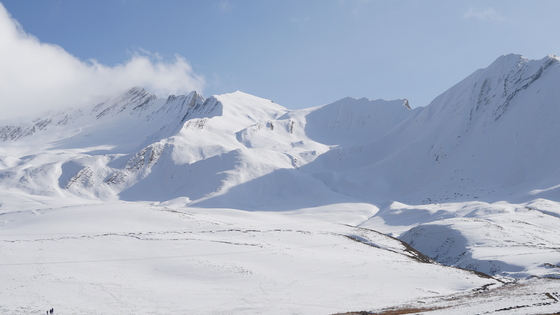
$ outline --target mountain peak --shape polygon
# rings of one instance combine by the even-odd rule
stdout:
[[[146,93],[150,93],[143,87],[139,86],[135,86],[127,90],[126,94],[133,94]]]
[[[228,117],[236,117],[243,120],[248,119],[254,123],[274,119],[286,113],[289,110],[271,100],[252,95],[241,91],[236,91],[236,92],[212,96],[224,106],[224,115]]]

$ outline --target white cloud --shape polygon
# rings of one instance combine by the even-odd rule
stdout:
[[[310,21],[311,18],[309,17],[295,18],[297,17],[292,16],[290,20],[291,22],[296,23],[304,23]]]
[[[166,62],[159,55],[141,51],[132,55],[131,59],[122,64],[111,67],[103,65],[93,60],[82,61],[55,45],[42,43],[36,38],[24,32],[20,25],[12,18],[0,2],[0,75],[0,119],[32,114],[39,114],[48,109],[80,106],[101,101],[107,97],[126,90],[134,86],[141,86],[159,96],[165,97],[170,94],[183,94],[195,90],[201,93],[205,85],[204,77],[196,74],[186,59],[179,55],[175,56],[174,60]]]
[[[227,0],[223,0],[221,1],[214,6],[218,7],[221,10],[225,12],[229,12],[233,7],[231,3]]]
[[[505,16],[504,18],[501,13],[490,7],[481,9],[482,8],[475,8],[471,7],[464,15],[464,18],[474,18],[480,20],[501,21],[505,20]]]

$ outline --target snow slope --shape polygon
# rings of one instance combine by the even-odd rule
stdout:
[[[557,161],[560,125],[556,121],[560,114],[558,82],[560,74],[559,59],[550,56],[540,60],[529,60],[517,55],[507,55],[499,58],[487,68],[477,71],[435,99],[429,106],[417,110],[391,132],[376,140],[364,144],[359,154],[346,147],[332,150],[309,166],[313,173],[323,169],[338,170],[339,179],[329,182],[330,186],[339,191],[377,204],[390,200],[397,200],[413,203],[464,201],[476,199],[493,202],[503,200],[528,201],[540,196],[557,200],[559,196],[557,192],[559,169]]]
[[[37,209],[4,214],[0,234],[0,284],[0,311],[9,314],[39,314],[53,306],[58,314],[134,314],[139,312],[165,314],[330,314],[357,308],[386,307],[419,298],[433,297],[489,285],[497,286],[500,282],[465,271],[423,262],[398,241],[376,232],[338,224],[282,215],[241,213],[237,210],[179,209],[135,203],[117,203]]]
[[[423,108],[409,109],[406,99],[390,101],[346,98],[333,103],[301,110],[289,110],[271,101],[240,92],[203,98],[195,92],[161,99],[138,87],[98,105],[45,114],[31,122],[3,122],[0,126],[0,267],[8,269],[0,299],[5,311],[27,313],[40,309],[41,301],[62,305],[61,298],[72,295],[67,305],[72,312],[93,313],[96,307],[86,305],[87,299],[106,306],[102,313],[136,312],[146,307],[156,312],[207,313],[213,299],[197,297],[184,306],[185,296],[218,294],[225,302],[211,307],[215,312],[298,313],[330,313],[361,309],[380,309],[420,298],[446,294],[535,277],[560,279],[560,237],[559,127],[560,60],[554,56],[532,61],[518,55],[506,55],[461,81]],[[479,271],[496,277],[492,280],[444,265]],[[51,294],[42,289],[56,279],[58,286]],[[79,297],[75,288],[81,288],[88,298]],[[151,301],[141,298],[156,293]],[[372,302],[371,295],[384,297]]]
[[[362,225],[400,237],[422,252],[442,263],[477,270],[491,274],[520,278],[535,276],[559,278],[560,274],[556,266],[560,260],[557,249],[560,224],[558,213],[558,141],[559,125],[554,122],[560,115],[560,96],[555,86],[560,78],[558,58],[550,56],[536,62],[514,54],[501,57],[488,68],[476,72],[437,98],[398,131],[406,141],[397,145],[403,148],[401,154],[393,156],[390,161],[368,164],[367,169],[377,176],[383,173],[387,163],[400,163],[402,170],[410,177],[387,176],[390,185],[400,188],[400,195],[382,205],[380,212]],[[345,175],[354,179],[368,173],[361,170]],[[413,159],[403,159],[415,155]],[[440,122],[427,124],[421,122]]]

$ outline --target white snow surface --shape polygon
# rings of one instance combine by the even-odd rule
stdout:
[[[2,121],[0,129],[0,311],[9,314],[41,314],[53,306],[58,314],[330,314],[361,310],[376,312],[405,308],[437,314],[473,314],[480,313],[543,314],[558,311],[560,296],[560,123],[560,60],[553,55],[534,61],[514,54],[500,57],[487,68],[475,72],[422,108],[409,109],[406,99],[390,101],[346,98],[327,105],[292,111],[269,100],[239,92],[204,98],[196,93],[160,99],[138,86],[101,104],[45,114],[30,122]]]

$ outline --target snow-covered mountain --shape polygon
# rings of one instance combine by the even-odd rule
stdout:
[[[300,110],[290,110],[269,100],[239,92],[203,98],[195,92],[161,99],[138,87],[100,104],[47,114],[27,123],[4,122],[0,129],[0,216],[35,208],[38,203],[51,207],[74,206],[78,204],[113,204],[124,201],[178,209],[204,209],[223,208],[256,211],[269,211],[318,217],[331,222],[350,224],[359,230],[337,232],[354,240],[387,249],[383,242],[389,242],[391,248],[402,246],[390,237],[398,238],[438,263],[482,272],[503,279],[542,277],[560,278],[560,143],[560,88],[560,59],[553,56],[533,61],[514,54],[500,57],[487,68],[477,71],[439,96],[428,106],[411,109],[406,99],[389,101],[347,98],[326,105]],[[371,241],[371,229],[388,235],[383,240]],[[0,223],[9,226],[12,220],[5,220]],[[399,249],[397,253],[406,255],[407,250]]]
[[[43,194],[63,195],[67,192],[91,198],[117,197],[121,199],[163,201],[184,196],[198,206],[227,206],[236,208],[269,207],[282,198],[282,208],[293,199],[298,207],[302,201],[308,203],[357,200],[379,205],[392,200],[421,203],[474,200],[499,201],[505,193],[509,200],[531,200],[541,196],[556,196],[559,175],[557,142],[559,109],[557,105],[558,59],[550,56],[533,62],[516,54],[501,57],[487,68],[476,72],[438,97],[428,107],[409,110],[406,100],[389,101],[346,98],[331,104],[303,110],[289,110],[270,101],[239,92],[211,97],[205,100],[194,92],[186,96],[170,96],[167,100],[159,99],[138,87],[116,98],[90,108],[56,113],[41,117],[28,124],[1,126],[0,133],[4,149],[28,147],[24,154],[28,160],[47,155],[63,155],[57,162],[47,157],[48,163],[34,162],[34,173],[50,173],[45,167],[56,173]],[[13,180],[33,180],[33,176],[21,173],[21,169],[30,169],[23,162],[14,167],[7,161],[18,157],[6,153],[2,162]]]
[[[240,92],[211,97],[204,100],[194,92],[187,96],[171,96],[166,100],[158,99],[141,88],[134,88],[121,96],[90,108],[52,114],[23,125],[2,127],[0,136],[4,141],[4,150],[15,153],[25,144],[24,156],[33,164],[15,162],[13,154],[7,153],[2,161],[6,179],[1,183],[9,187],[16,186],[31,193],[53,196],[64,196],[71,194],[92,199],[109,200],[113,199],[163,201],[183,197],[190,204],[200,206],[225,206],[242,209],[273,206],[293,201],[295,208],[305,204],[355,200],[349,196],[337,194],[311,175],[299,169],[335,147],[352,144],[357,148],[363,143],[374,140],[393,128],[408,116],[410,111],[404,106],[405,101],[377,101],[346,99],[327,105],[307,110],[291,111],[273,102]]]

